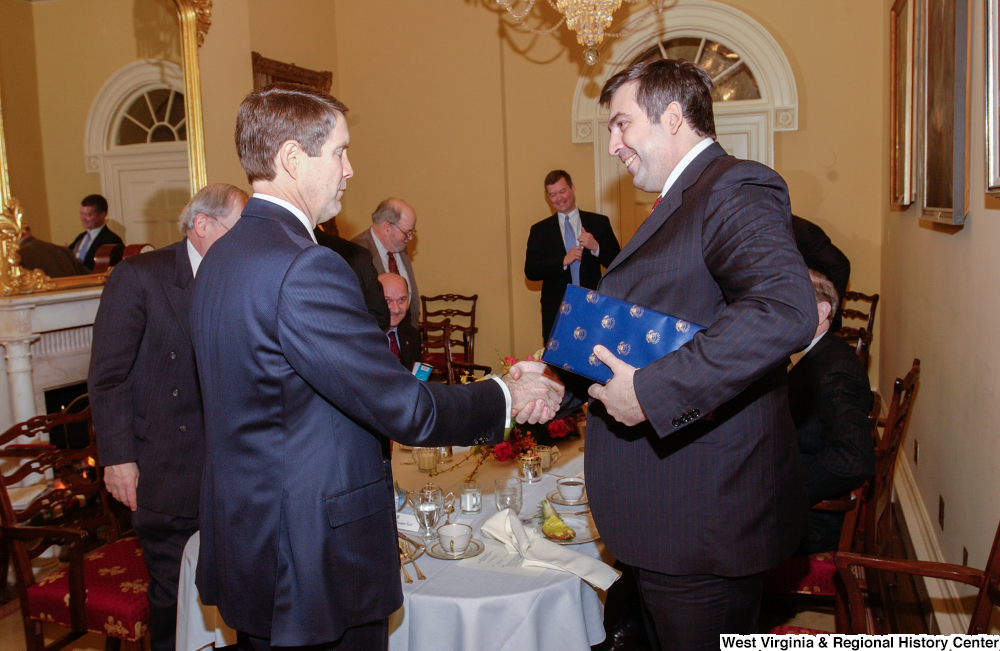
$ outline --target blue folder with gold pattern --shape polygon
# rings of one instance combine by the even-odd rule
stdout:
[[[579,374],[603,384],[612,378],[611,370],[593,354],[594,345],[602,344],[619,358],[639,369],[677,349],[692,339],[697,331],[705,328],[641,306],[616,299],[573,285],[568,285],[557,317],[542,357],[543,362]]]

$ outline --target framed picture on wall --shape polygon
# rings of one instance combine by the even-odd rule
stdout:
[[[915,141],[915,62],[914,31],[915,19],[914,3],[909,0],[896,0],[891,10],[890,21],[890,100],[891,104],[890,113],[890,200],[892,205],[908,205],[915,199],[916,183],[914,159]]]
[[[987,175],[986,183],[987,191],[993,194],[1000,194],[1000,112],[1000,69],[1000,10],[1000,0],[987,0],[986,5],[987,35],[987,58],[986,101],[987,141],[986,169]]]
[[[968,211],[969,197],[968,179],[971,76],[971,13],[970,0],[922,0],[923,8],[920,24],[920,48],[922,175],[921,218],[941,223],[956,225],[963,224]]]

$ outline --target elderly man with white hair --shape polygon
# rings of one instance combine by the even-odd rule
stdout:
[[[204,415],[189,320],[194,278],[208,249],[236,223],[248,198],[244,191],[227,184],[212,184],[197,192],[179,217],[183,240],[164,248],[128,258],[115,266],[105,287],[95,322],[88,388],[103,475],[110,493],[133,511],[132,520],[150,572],[151,642],[154,651],[175,649],[176,604],[181,557],[188,538],[198,529],[199,499],[204,456]]]

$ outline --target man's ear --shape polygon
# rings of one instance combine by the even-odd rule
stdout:
[[[661,116],[660,123],[671,135],[676,135],[680,129],[684,122],[683,109],[678,101],[672,101],[667,107]]]
[[[209,217],[203,213],[197,213],[193,221],[193,228],[196,234],[201,238],[206,238],[209,226]]]
[[[818,323],[821,324],[827,321],[830,317],[832,310],[831,304],[825,301],[817,303],[818,315]]]
[[[279,148],[277,156],[277,162],[288,174],[291,178],[297,179],[298,174],[298,167],[301,161],[301,157],[306,154],[302,149],[300,143],[294,140],[287,140]]]

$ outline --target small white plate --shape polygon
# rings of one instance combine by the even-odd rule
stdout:
[[[573,545],[591,542],[600,539],[600,535],[596,528],[592,519],[588,516],[560,516],[566,524],[574,530],[576,534],[574,538],[569,540],[547,539],[555,543],[562,545]],[[537,527],[540,534],[541,532],[542,521],[538,521]]]
[[[581,500],[575,501],[569,501],[563,498],[557,489],[549,493],[545,498],[551,503],[566,506],[577,506],[589,504],[589,502],[585,487]]]
[[[443,560],[460,560],[474,557],[482,553],[485,547],[483,543],[473,538],[463,554],[451,554],[444,551],[440,541],[436,541],[427,548],[427,554],[432,557]]]

